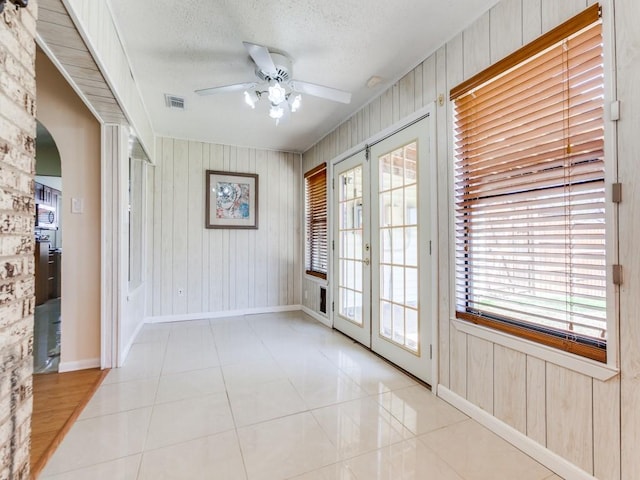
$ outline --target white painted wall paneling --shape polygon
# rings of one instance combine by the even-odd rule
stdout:
[[[522,4],[522,0],[503,0],[490,10],[490,60],[493,64],[519,48],[523,45],[523,29],[522,12],[523,8]]]
[[[161,253],[160,272],[160,298],[158,303],[160,310],[157,315],[167,312],[173,312],[174,287],[173,282],[173,227],[174,209],[173,198],[174,192],[173,177],[174,141],[167,138],[160,138],[158,142],[158,157],[161,162],[155,169],[161,176],[161,193],[157,209],[158,221],[162,226],[160,234],[162,239],[160,249]]]
[[[119,102],[128,120],[135,130],[140,141],[152,162],[155,161],[154,143],[154,134],[152,126],[136,84],[109,8],[107,2],[88,0],[63,0],[63,3],[78,26],[79,30],[108,83]]]
[[[541,13],[542,17],[541,22],[543,32],[546,32],[584,10],[588,5],[587,0],[565,0],[561,1],[553,0],[542,0],[541,7]]]
[[[463,42],[463,70],[464,78],[468,78],[483,70],[491,64],[490,39],[490,12],[487,12],[462,33]],[[498,26],[497,30],[502,30]]]
[[[526,412],[527,400],[526,396],[527,388],[527,360],[525,354],[499,345],[494,345],[493,374],[493,386],[494,416],[523,433],[526,434]]]
[[[446,97],[448,92],[446,74],[447,48],[445,45],[424,62],[423,77],[423,84],[429,80],[433,83],[431,87],[425,86],[424,93],[425,99],[431,99],[436,101],[436,141],[438,205],[447,207],[438,208],[438,221],[439,267],[438,277],[439,301],[438,309],[439,375],[439,382],[446,387],[451,387],[450,364],[450,319],[453,307],[449,299],[451,290],[452,280],[450,273],[453,257],[453,250],[446,247],[453,244],[452,231],[450,223],[452,209],[450,185],[452,185],[453,171],[448,154],[448,122]],[[442,94],[442,105],[439,99]]]
[[[188,173],[190,168],[189,161],[189,143],[185,140],[173,140],[173,173],[172,184],[173,196],[171,200],[173,209],[172,262],[172,271],[171,278],[172,282],[173,312],[187,312],[187,283],[188,267],[187,258],[190,233],[188,229],[188,219],[189,207],[188,203],[189,177]]]
[[[544,446],[547,446],[546,439],[547,435],[546,428],[546,400],[547,396],[546,389],[546,363],[542,360],[527,355],[526,372],[526,435]]]
[[[300,225],[301,207],[297,199],[300,194],[300,155],[294,154],[165,138],[156,141],[159,161],[155,169],[154,214],[154,234],[160,237],[154,239],[154,307],[153,316],[158,317],[219,312],[300,304]],[[204,229],[205,173],[206,169],[259,174],[259,228],[255,230],[225,229]]]
[[[155,226],[153,218],[155,187],[155,167],[147,162],[144,170],[146,190],[145,203],[145,222],[146,240],[147,248],[145,253],[146,257],[145,266],[145,275],[148,283],[145,293],[145,299],[146,303],[145,307],[144,316],[146,317],[151,315],[153,310],[153,292],[152,290],[154,282],[153,273],[154,251],[154,234]]]
[[[601,480],[617,480],[621,478],[620,446],[620,379],[617,377],[605,382],[593,379],[593,424],[594,476]]]
[[[162,196],[163,191],[162,176],[162,170],[156,166],[153,168],[153,202],[150,216],[153,222],[152,253],[152,286],[150,294],[152,301],[152,309],[146,313],[150,316],[158,315],[162,310],[162,276],[161,276],[163,261],[162,249],[163,241],[162,228],[163,230],[162,211],[161,207],[163,203]],[[157,158],[162,159],[163,155],[162,140],[158,139],[156,143],[156,148]]]
[[[467,383],[467,399],[475,405],[493,415],[494,410],[493,406],[494,402],[494,344],[486,340],[477,337],[467,336],[467,365],[466,369]]]
[[[640,456],[637,449],[640,444],[640,360],[640,322],[637,317],[640,310],[640,257],[637,251],[637,240],[640,233],[639,213],[640,199],[640,177],[638,173],[637,163],[640,156],[640,117],[637,113],[640,109],[640,89],[637,84],[640,73],[640,31],[637,24],[639,9],[638,0],[616,0],[615,5],[617,64],[617,94],[622,106],[622,116],[618,124],[618,179],[623,182],[624,198],[619,207],[620,245],[619,255],[625,274],[624,282],[620,290],[620,365],[622,373],[621,394],[622,455],[621,478],[634,478],[640,471]]]
[[[538,37],[543,33],[541,12],[542,6],[542,0],[522,0],[522,27],[523,31],[522,38],[522,45],[526,44]]]
[[[125,116],[117,104],[112,92],[101,73],[87,46],[67,12],[61,0],[41,0],[38,5],[38,19],[37,24],[38,42],[46,51],[48,56],[55,57],[55,61],[67,79],[86,104],[93,114],[101,121],[107,123],[119,123],[126,122]]]
[[[203,309],[203,278],[202,271],[205,254],[203,250],[203,237],[202,233],[204,218],[205,179],[203,173],[203,152],[206,144],[195,142],[188,142],[188,166],[187,173],[188,177],[187,202],[187,231],[188,235],[187,242],[187,272],[186,285],[187,313],[194,313],[209,311]],[[197,252],[201,252],[200,257]]]
[[[547,447],[578,466],[588,473],[593,473],[593,379],[586,376],[547,362],[546,367],[546,419]]]

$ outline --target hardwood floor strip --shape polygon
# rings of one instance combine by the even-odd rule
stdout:
[[[110,370],[89,369],[80,371],[57,374],[33,375],[33,407],[31,433],[31,478],[36,479],[65,436]]]

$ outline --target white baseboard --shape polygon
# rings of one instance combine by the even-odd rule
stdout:
[[[288,305],[284,306],[263,307],[212,312],[205,312],[186,314],[145,317],[145,323],[159,323],[197,320],[239,316],[257,314],[275,313],[293,311],[298,311],[302,309],[302,305]]]
[[[438,396],[463,412],[525,453],[563,478],[569,480],[598,480],[577,466],[528,437],[521,432],[503,422],[442,385],[438,385],[437,392]]]
[[[314,311],[303,305],[302,304],[301,309],[302,311],[316,320],[321,323],[330,328],[334,328],[329,318],[326,317]]]
[[[93,359],[89,359],[67,362],[61,362],[58,368],[58,372],[61,373],[87,369],[96,368],[100,367],[100,358],[95,358]]]

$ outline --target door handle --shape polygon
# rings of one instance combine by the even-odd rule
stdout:
[[[364,264],[368,266],[370,265],[370,261],[369,258],[365,258],[363,262]]]

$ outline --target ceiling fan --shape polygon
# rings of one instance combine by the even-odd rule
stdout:
[[[283,119],[300,108],[302,93],[346,104],[351,102],[351,93],[329,87],[292,79],[292,62],[290,58],[281,53],[270,51],[267,47],[243,41],[244,46],[255,64],[255,73],[257,81],[201,89],[194,91],[199,95],[207,95],[243,91],[245,101],[251,108],[255,108],[257,101],[264,97],[268,99],[271,105],[269,112],[270,117],[276,120],[276,125]]]

